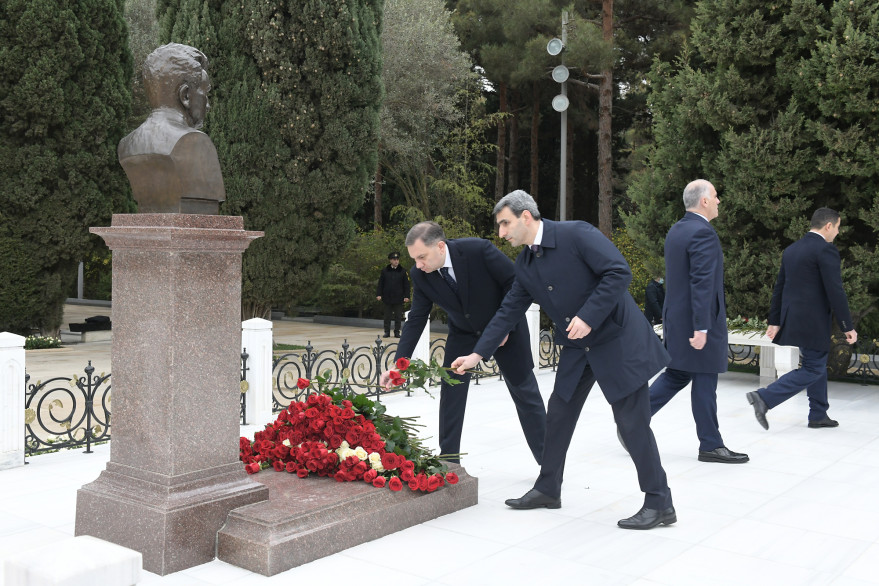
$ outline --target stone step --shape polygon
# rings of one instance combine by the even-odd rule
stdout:
[[[337,482],[329,478],[311,477],[302,480],[295,475],[268,469],[255,474],[253,478],[269,487],[269,500],[238,508],[230,512],[225,525],[218,534],[217,556],[220,560],[266,576],[270,576],[349,548],[477,504],[478,500],[478,481],[459,466],[450,464],[450,470],[458,474],[460,481],[455,485],[446,485],[431,493],[410,490],[405,484],[402,491],[394,492],[386,488],[376,488],[361,481]]]
[[[90,536],[77,536],[20,553],[6,560],[4,573],[5,583],[9,586],[132,586],[140,580],[142,567],[142,557],[139,552]]]

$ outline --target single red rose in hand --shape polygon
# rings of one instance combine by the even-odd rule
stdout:
[[[389,480],[388,485],[391,491],[400,491],[402,488],[402,482],[399,477],[395,476]]]
[[[405,371],[410,365],[410,360],[404,357],[400,357],[396,362],[395,365],[397,369],[401,371]]]
[[[448,472],[445,476],[445,480],[451,485],[457,484],[459,480],[459,478],[457,474],[453,472]]]
[[[372,482],[373,486],[380,488],[382,488],[385,486],[386,480],[383,476],[377,476]]]
[[[303,390],[309,387],[311,383],[309,379],[302,378],[298,378],[297,383],[297,387],[301,390]]]
[[[391,382],[392,386],[396,387],[404,385],[406,383],[406,379],[400,376],[396,377],[391,377]]]

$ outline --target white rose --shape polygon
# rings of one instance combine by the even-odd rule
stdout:
[[[363,461],[367,459],[368,458],[368,454],[365,449],[359,446],[354,450],[355,455],[357,456],[359,460]]]
[[[281,443],[285,446],[290,447],[291,445],[290,440],[288,439],[286,439]]]
[[[355,456],[356,455],[355,451],[349,448],[343,448],[345,449],[341,449],[340,458],[342,460],[344,460],[351,456]]]

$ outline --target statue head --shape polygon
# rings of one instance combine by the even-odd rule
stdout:
[[[151,108],[156,109],[164,107],[174,109],[182,112],[188,125],[197,129],[202,127],[206,115],[210,108],[207,95],[211,88],[210,80],[207,73],[208,59],[202,52],[190,46],[174,43],[170,43],[157,48],[146,58],[143,68],[144,84]]]

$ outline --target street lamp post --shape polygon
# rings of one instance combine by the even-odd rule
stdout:
[[[564,50],[566,46],[567,36],[568,12],[564,10],[562,18],[562,39],[554,38],[547,43],[547,50],[550,55],[561,55],[561,64],[553,68],[552,78],[561,85],[561,93],[552,99],[552,108],[561,114],[561,139],[560,164],[559,205],[560,221],[564,221],[566,217],[566,170],[567,148],[567,111],[569,104],[567,93],[567,80],[569,76],[569,70],[564,64]]]

